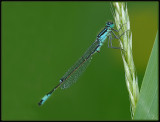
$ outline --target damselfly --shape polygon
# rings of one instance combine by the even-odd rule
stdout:
[[[119,39],[123,34],[121,36],[117,37],[114,33],[113,31],[119,32],[118,31],[120,30],[116,30],[113,28],[114,26],[113,22],[107,22],[105,28],[98,34],[96,39],[94,43],[90,46],[81,58],[71,67],[59,81],[60,83],[48,93],[44,96],[38,104],[40,105],[44,104],[44,103],[51,95],[57,88],[61,87],[63,89],[67,88],[72,85],[72,84],[76,82],[76,81],[82,73],[83,73],[90,62],[93,54],[97,53],[95,52],[100,52],[100,49],[103,44],[107,38],[108,36],[108,47],[109,47],[116,49],[122,49],[119,47],[113,47],[112,44],[112,35],[117,39]],[[109,45],[110,42],[110,46]]]

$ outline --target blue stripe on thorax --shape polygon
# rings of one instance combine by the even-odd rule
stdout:
[[[100,45],[99,47],[98,47],[96,51],[98,51],[99,52],[101,47],[105,41],[108,36],[110,35],[110,30],[111,32],[110,28],[106,28],[104,29],[98,34],[97,38],[100,42],[99,46]]]

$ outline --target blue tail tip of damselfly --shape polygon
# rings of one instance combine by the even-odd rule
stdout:
[[[52,95],[49,93],[45,95],[38,104],[40,107],[43,103],[44,105],[44,102]]]
[[[43,100],[41,100],[38,104],[40,107],[43,103]]]

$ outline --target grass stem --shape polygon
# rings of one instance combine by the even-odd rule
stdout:
[[[127,4],[123,2],[113,2],[113,5],[115,9],[114,16],[116,27],[119,29],[122,25],[122,27],[119,31],[119,35],[122,35],[120,34],[125,33],[121,36],[120,40],[120,44],[121,48],[125,50],[124,52],[122,49],[121,53],[124,65],[125,75],[126,84],[129,94],[130,101],[131,107],[131,117],[133,118],[137,102],[139,95],[138,78],[136,74],[136,72],[133,59],[132,50],[132,33],[130,29],[130,22],[127,8]]]

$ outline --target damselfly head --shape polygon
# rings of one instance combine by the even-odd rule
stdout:
[[[113,28],[114,26],[113,22],[107,22],[106,25],[106,27],[110,27]]]

